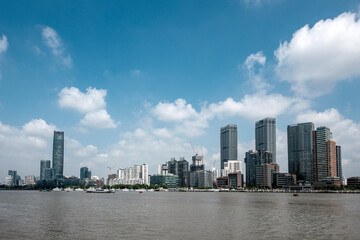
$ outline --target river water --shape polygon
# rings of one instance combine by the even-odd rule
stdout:
[[[308,239],[360,239],[360,194],[301,194],[297,197],[287,193],[268,193],[210,192],[206,193],[186,192],[145,192],[141,194],[134,192],[117,192],[113,194],[90,194],[83,192],[48,192],[26,191],[0,191],[0,239],[155,239]]]

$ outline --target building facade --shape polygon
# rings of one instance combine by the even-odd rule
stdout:
[[[312,178],[313,151],[313,140],[312,133],[314,129],[314,124],[310,122],[306,123],[302,123],[290,125],[287,128],[288,164],[288,170],[290,174],[295,174],[298,181],[311,182]]]
[[[50,160],[41,160],[40,163],[40,180],[45,180],[45,169],[50,168]]]
[[[272,155],[272,163],[276,163],[276,119],[274,118],[265,118],[255,123],[255,149],[258,150],[262,150],[270,152]]]
[[[319,127],[313,131],[313,182],[316,184],[329,184],[340,185],[342,175],[341,160],[341,147],[337,148],[336,143],[331,140],[332,134],[329,128],[325,127]]]
[[[80,180],[87,179],[85,178],[90,179],[91,179],[91,171],[89,171],[88,167],[81,167],[80,170]]]
[[[64,159],[64,132],[56,131],[54,131],[53,148],[53,155],[52,164],[53,168],[55,171],[55,179],[63,179]]]
[[[224,169],[224,163],[230,160],[238,160],[238,153],[237,149],[238,141],[238,134],[237,125],[235,124],[230,124],[221,128],[220,133],[220,151],[221,165],[221,169]]]

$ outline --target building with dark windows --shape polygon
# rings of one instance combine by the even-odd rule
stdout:
[[[179,177],[178,175],[174,175],[170,174],[172,175],[154,175],[150,177],[150,185],[165,185],[170,188],[175,188],[179,186]]]
[[[350,186],[360,186],[360,176],[355,176],[357,177],[353,177],[347,178],[347,185]]]
[[[261,187],[267,187],[271,188],[274,184],[274,174],[279,172],[279,168],[278,164],[274,163],[269,164],[265,163],[256,166],[256,186]]]
[[[282,187],[295,186],[296,184],[296,175],[294,174],[286,173],[282,173],[278,172],[274,174],[274,183],[273,187],[278,187],[276,188]]]
[[[53,148],[53,153],[52,166],[55,171],[55,179],[60,180],[58,179],[63,179],[64,159],[64,132],[58,131],[54,131]]]
[[[246,166],[246,185],[247,187],[254,186],[258,186],[256,182],[257,171],[257,167],[258,167],[262,164],[270,164],[273,162],[271,153],[267,151],[261,150],[257,151],[251,150],[247,152],[246,151],[244,162],[245,160]]]
[[[17,172],[16,170],[8,170],[8,176],[11,176],[11,181],[12,182],[8,181],[8,185],[15,186],[19,185],[18,184],[17,179],[18,181],[18,177]]]
[[[182,187],[188,187],[190,183],[190,178],[189,165],[188,161],[186,161],[184,157],[180,157],[180,161],[179,159],[177,166],[179,179],[179,186]]]
[[[318,127],[313,133],[313,147],[314,151],[313,156],[313,182],[317,185],[329,184],[334,185],[340,185],[342,180],[339,175],[343,176],[342,175],[341,160],[341,147],[337,148],[336,143],[331,140],[332,134],[329,128],[325,127]]]
[[[51,168],[50,164],[50,160],[41,160],[40,163],[40,180],[44,180],[46,179],[45,176],[45,169],[49,169]]]
[[[205,167],[203,163],[203,156],[196,155],[191,158],[193,162],[190,166],[190,187],[213,187],[213,172],[206,170],[205,171]]]
[[[290,125],[287,127],[288,165],[288,170],[290,174],[295,174],[298,181],[306,182],[310,183],[312,179],[313,149],[313,142],[312,133],[314,129],[314,124],[310,122],[306,123],[302,123]]]
[[[342,161],[341,150],[341,146],[336,146],[336,155],[337,171],[337,175],[340,179],[340,181],[343,181],[342,166]]]
[[[272,155],[272,163],[276,163],[276,119],[274,118],[265,118],[255,123],[255,149],[257,150],[261,150],[270,152]]]
[[[243,186],[243,174],[242,176],[241,172],[235,172],[237,173],[232,173],[228,174],[228,182],[229,188],[239,188]]]
[[[235,124],[230,124],[221,128],[220,133],[220,151],[221,165],[221,169],[224,169],[224,162],[226,162],[230,160],[238,160],[238,153],[237,149],[238,141],[238,134],[237,125]]]
[[[86,167],[81,167],[80,170],[80,180],[82,180],[86,178],[89,179],[91,179],[91,171],[88,171],[90,170]]]

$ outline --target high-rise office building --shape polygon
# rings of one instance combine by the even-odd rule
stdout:
[[[262,150],[270,152],[272,155],[272,163],[276,163],[276,119],[274,118],[265,118],[255,123],[255,144],[256,150]]]
[[[221,169],[224,169],[224,162],[226,162],[230,160],[238,160],[238,153],[237,149],[238,141],[238,134],[237,125],[235,124],[230,124],[221,128],[220,133],[220,151],[221,165]]]
[[[179,178],[179,186],[182,187],[188,187],[190,183],[190,178],[189,165],[188,161],[186,161],[184,157],[180,157],[180,159],[177,163],[177,170]]]
[[[17,182],[17,171],[15,170],[8,170],[8,176],[11,176],[12,177],[11,184],[8,185],[14,185],[12,186],[18,185]]]
[[[343,181],[342,166],[342,161],[341,150],[341,146],[336,146],[336,155],[337,171],[337,175],[340,179],[340,181]]]
[[[53,148],[53,155],[52,164],[53,168],[55,171],[55,179],[63,179],[64,158],[64,132],[56,131],[54,131]]]
[[[306,123],[302,123],[290,125],[287,127],[288,157],[288,170],[290,174],[295,174],[298,181],[302,181],[311,182],[312,176],[312,166],[313,162],[312,158],[313,154],[313,142],[312,133],[314,129],[314,124],[310,122]]]
[[[270,164],[274,161],[272,159],[272,155],[269,151],[259,150],[257,151],[251,150],[247,152],[246,151],[244,162],[245,160],[246,166],[246,186],[257,186],[257,182],[256,181],[258,173],[257,170],[262,171],[263,167],[259,168],[262,164]],[[259,185],[261,182],[259,179],[258,181]],[[261,173],[262,177],[263,173]]]
[[[91,179],[91,171],[88,171],[90,170],[86,167],[81,167],[80,170],[80,178],[81,180],[86,178]]]
[[[45,180],[45,169],[50,168],[50,160],[41,160],[40,163],[40,180]]]
[[[203,157],[199,155],[194,155],[196,156],[192,156],[192,162],[193,162],[190,166],[190,170],[191,172],[203,170],[205,169],[203,162]]]
[[[314,151],[313,160],[313,180],[315,183],[326,182],[340,182],[341,180],[339,175],[341,171],[341,152],[340,148],[337,148],[335,142],[331,140],[332,134],[329,128],[325,127],[318,127],[313,133],[313,147]]]

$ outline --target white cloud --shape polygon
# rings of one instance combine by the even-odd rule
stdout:
[[[52,125],[47,124],[43,119],[34,119],[24,125],[23,128],[24,133],[37,136],[50,137],[56,129],[56,126],[51,124]]]
[[[176,121],[174,122],[182,121],[187,119],[194,118],[198,117],[198,114],[191,104],[186,104],[186,100],[179,98],[173,103],[166,102],[164,103],[161,102],[156,105],[152,110],[153,114],[160,120],[165,121]]]
[[[7,37],[4,35],[3,34],[1,39],[0,37],[0,55],[6,52],[9,45],[8,40],[7,42]]]
[[[65,87],[60,91],[59,96],[58,103],[60,107],[74,109],[81,113],[86,113],[99,110],[105,108],[106,106],[105,98],[107,94],[107,91],[103,89],[98,89],[90,87],[86,89],[86,93],[81,92],[78,88],[72,87]]]
[[[277,74],[282,80],[287,81],[291,84],[291,89],[296,93],[302,96],[315,97],[330,93],[337,82],[360,77],[360,22],[355,13],[344,13],[333,19],[322,20],[318,22],[311,28],[307,25],[295,32],[290,42],[281,43],[279,48],[274,52],[278,62],[276,69]]]
[[[360,169],[360,157],[358,153],[358,149],[360,149],[360,124],[346,118],[339,113],[337,109],[332,108],[326,110],[322,112],[311,111],[298,115],[296,119],[298,123],[299,122],[313,122],[315,125],[315,127],[325,126],[329,127],[333,134],[333,137],[337,144],[342,147],[343,167],[345,177],[356,176],[359,174],[357,169]]]
[[[60,62],[67,67],[70,68],[72,67],[72,59],[70,55],[66,55],[65,53],[65,49],[61,38],[54,29],[48,26],[45,26],[42,30],[42,37],[44,42],[46,46],[50,48],[53,55],[59,58]]]
[[[254,89],[258,92],[264,92],[264,93],[268,90],[270,90],[274,87],[270,85],[263,79],[262,73],[266,62],[266,58],[263,54],[261,50],[255,54],[250,54],[245,61],[243,65],[245,66],[248,72],[249,76],[249,80],[250,80],[252,84]]]
[[[141,70],[137,69],[133,69],[135,70],[131,70],[130,73],[132,75],[137,76],[135,75],[140,75],[142,73]]]
[[[82,119],[80,123],[85,126],[87,126],[95,128],[115,128],[118,126],[117,125],[105,109],[102,109],[97,111],[86,113],[85,117]]]
[[[192,137],[204,134],[203,129],[209,127],[209,120],[216,118],[221,119],[225,117],[238,116],[246,119],[250,119],[254,120],[270,116],[275,117],[285,113],[290,114],[294,114],[305,109],[308,109],[309,105],[309,101],[298,98],[285,97],[285,96],[278,94],[257,93],[252,95],[245,95],[243,99],[236,101],[232,98],[229,98],[224,101],[213,103],[207,106],[203,106],[200,111],[196,111],[191,104],[187,104],[184,99],[178,99],[173,103],[166,102],[164,103],[161,102],[151,109],[152,114],[159,120],[167,122],[171,122],[175,124],[175,132]]]
[[[270,116],[275,117],[285,113],[286,112],[290,112],[297,111],[308,108],[309,103],[301,99],[288,97],[278,94],[266,94],[258,93],[260,94],[249,95],[245,95],[244,98],[239,101],[229,98],[224,101],[217,103],[209,104],[208,111],[218,117],[235,116],[240,116],[244,118],[251,119],[257,119]]]
[[[115,123],[111,117],[106,110],[106,105],[105,98],[107,94],[107,91],[103,89],[98,89],[90,87],[86,89],[86,93],[81,92],[78,88],[72,87],[69,88],[65,87],[60,91],[59,96],[58,103],[60,107],[73,109],[85,115],[83,119],[80,122],[82,125],[95,128],[116,128],[119,123]]]

